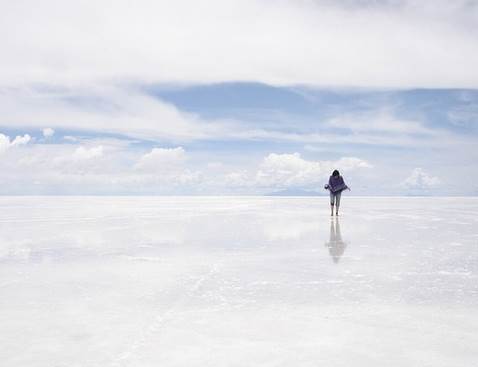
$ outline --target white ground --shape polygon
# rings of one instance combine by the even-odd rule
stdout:
[[[199,366],[204,367],[249,366],[418,366],[474,366],[478,360],[478,198],[353,198],[345,196],[342,200],[343,212],[338,222],[330,219],[327,198],[156,198],[140,197],[110,198],[0,197],[0,363],[2,367],[117,366]]]

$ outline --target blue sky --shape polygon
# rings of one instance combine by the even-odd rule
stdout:
[[[205,10],[194,2],[181,0],[172,5],[139,1],[132,9],[126,1],[57,4],[46,0],[44,8],[31,12],[33,2],[6,4],[7,11],[0,15],[0,47],[5,55],[0,73],[0,194],[228,194],[251,195],[284,192],[324,193],[322,187],[332,169],[340,169],[356,195],[477,195],[478,175],[476,146],[478,130],[478,46],[478,3],[467,1],[362,1],[316,2],[212,1]]]

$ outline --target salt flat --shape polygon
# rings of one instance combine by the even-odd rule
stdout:
[[[343,197],[342,214],[338,220],[329,218],[328,198],[208,197],[1,197],[0,202],[0,358],[1,366],[208,366],[473,366],[478,360],[478,198],[365,198]]]

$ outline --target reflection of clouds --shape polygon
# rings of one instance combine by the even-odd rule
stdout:
[[[267,242],[282,244],[297,241],[302,242],[306,238],[315,238],[319,228],[315,217],[316,209],[308,204],[295,200],[248,199],[196,198],[81,198],[67,197],[51,199],[52,198],[15,198],[14,201],[0,198],[0,202],[5,210],[0,213],[0,262],[18,263],[23,262],[42,263],[49,262],[66,262],[96,258],[126,256],[155,258],[161,254],[182,254],[190,251],[202,253],[211,249],[223,248],[234,249],[248,245],[253,246]]]
[[[344,254],[347,244],[342,239],[340,227],[340,223],[338,217],[335,217],[335,220],[331,220],[330,229],[330,236],[329,241],[324,245],[329,248],[329,253],[335,263],[339,263],[340,257]]]
[[[97,257],[114,257],[122,255],[145,258],[155,258],[160,254],[183,253],[193,248],[202,252],[210,248],[233,245],[237,243],[261,243],[264,238],[262,223],[266,220],[271,233],[277,227],[287,227],[285,223],[276,224],[277,216],[272,217],[268,215],[270,203],[265,201],[256,208],[246,199],[231,200],[198,198],[69,198],[15,198],[15,203],[7,208],[6,199],[0,200],[5,210],[0,213],[0,262],[17,263],[23,262],[42,263],[50,261],[57,262],[64,262]],[[293,226],[290,234],[299,234],[304,231]]]
[[[24,245],[19,245],[8,243],[10,244],[5,244],[5,241],[0,240],[3,244],[0,249],[0,263],[10,261],[24,261],[29,259],[31,254],[31,249]]]
[[[192,250],[202,252],[210,248],[234,248],[266,243],[279,244],[301,242],[312,238],[315,243],[319,229],[315,215],[315,209],[308,206],[298,208],[296,202],[285,201],[284,206],[291,210],[277,209],[277,203],[273,201],[240,199],[227,201],[196,199],[185,200],[168,198],[135,199],[117,198],[106,199],[100,198],[77,199],[73,198],[59,198],[54,201],[38,198],[31,201],[24,199],[16,199],[19,204],[0,214],[0,263],[22,263],[69,262],[104,257],[128,256],[146,258]],[[337,239],[335,227],[331,233],[331,255],[338,259],[343,251]]]
[[[292,217],[282,218],[275,217],[265,219],[262,225],[265,237],[269,240],[289,240],[298,239],[308,233],[317,231],[317,222],[307,217],[302,218]]]
[[[133,214],[128,220],[119,220],[113,216],[99,216],[87,221],[77,218],[69,223],[61,224],[54,220],[28,226],[28,231],[22,223],[10,223],[7,238],[1,236],[0,253],[0,262],[29,262],[62,261],[77,260],[81,258],[108,256],[112,256],[120,254],[134,254],[147,252],[145,245],[149,247],[149,252],[164,251],[164,247],[180,245],[185,242],[186,231],[184,220],[166,220],[159,215],[156,219],[140,220],[135,219]]]
[[[189,214],[173,216],[165,210],[155,209],[154,213],[139,213],[132,200],[132,206],[122,205],[101,205],[101,199],[88,199],[86,204],[78,203],[74,205],[63,199],[58,199],[58,204],[52,208],[47,206],[41,211],[43,216],[38,219],[35,215],[27,214],[23,208],[12,208],[8,214],[0,215],[0,262],[25,262],[40,263],[48,261],[61,262],[95,257],[110,256],[115,256],[119,254],[133,254],[147,252],[143,245],[150,245],[152,249],[148,252],[164,251],[164,247],[179,245],[186,241]],[[91,208],[86,214],[83,209],[85,205]]]

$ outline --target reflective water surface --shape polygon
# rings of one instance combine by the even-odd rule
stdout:
[[[1,197],[0,202],[0,358],[2,366],[427,366],[472,366],[478,358],[478,198],[343,198],[340,218],[331,218],[327,198],[139,197],[96,198],[88,197]]]

